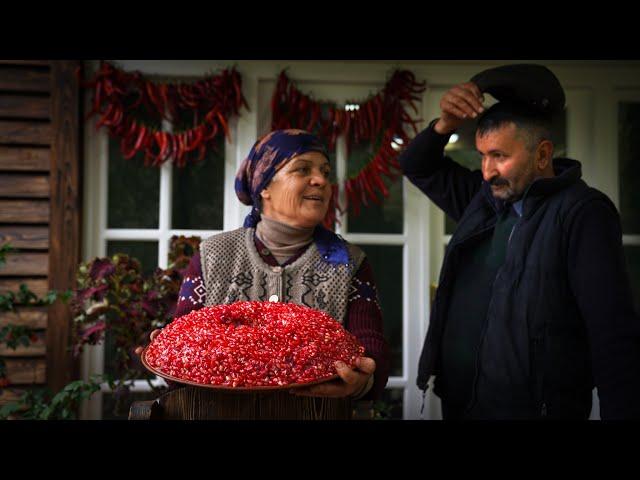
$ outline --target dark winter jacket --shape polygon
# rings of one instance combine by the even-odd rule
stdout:
[[[594,386],[598,389],[602,419],[640,418],[640,319],[635,311],[623,254],[619,213],[607,197],[581,180],[581,163],[568,159],[554,159],[555,177],[538,179],[531,184],[523,198],[523,211],[510,238],[504,263],[496,275],[477,356],[477,372],[471,400],[467,412],[469,418],[499,419],[560,418],[588,418],[591,408],[591,393]],[[461,267],[459,260],[461,249],[492,229],[505,204],[494,198],[480,171],[470,171],[442,154],[450,136],[434,132],[432,125],[418,135],[399,159],[406,177],[458,224],[446,251],[419,366],[418,386],[425,391],[430,377],[439,373],[440,352],[452,283]]]

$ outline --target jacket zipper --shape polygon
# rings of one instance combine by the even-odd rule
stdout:
[[[501,275],[502,266],[496,275],[492,284],[492,294],[486,317],[484,321],[481,337],[476,353],[476,365],[472,390],[471,398],[465,412],[466,414],[470,413],[477,400],[477,385],[479,380],[480,360],[480,356],[483,343],[486,336],[486,331],[488,327],[488,316],[494,301],[493,290],[497,281]],[[513,226],[508,238],[507,247],[507,251],[505,255],[505,264],[506,262],[506,257],[508,253],[511,240],[516,227],[520,221],[521,216]]]
[[[540,387],[540,398],[542,401],[540,408],[540,416],[543,418],[547,416],[547,405],[544,399],[544,380],[543,371],[541,371],[536,367],[536,376],[541,376]],[[536,354],[534,361],[535,362],[537,361],[540,355],[539,347],[540,349],[539,340],[534,340],[534,346]],[[511,232],[509,237],[508,242],[507,248],[509,248],[512,236],[520,222],[522,218],[521,216],[514,225]],[[537,381],[537,377],[536,380],[536,394],[538,388]]]
[[[543,418],[547,416],[547,405],[544,399],[544,372],[539,370],[535,364],[536,372],[536,395],[538,392],[538,375],[541,379],[539,389],[540,398],[542,402],[540,408],[539,414]],[[534,340],[534,349],[535,353],[534,362],[537,362],[540,355],[540,340]],[[509,247],[511,239],[517,227],[521,222],[522,216],[520,217],[513,227],[509,237],[508,242],[507,248]]]

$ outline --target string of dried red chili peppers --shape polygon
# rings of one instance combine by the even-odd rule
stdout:
[[[357,109],[346,110],[332,102],[315,100],[298,89],[282,70],[279,76],[271,104],[272,114],[272,129],[299,128],[314,132],[327,143],[330,149],[334,148],[338,135],[344,135],[348,153],[354,145],[380,142],[379,148],[363,168],[354,176],[344,181],[347,205],[352,207],[355,215],[359,214],[361,204],[368,207],[368,200],[380,205],[382,200],[377,194],[387,197],[389,192],[383,181],[383,175],[393,181],[400,176],[400,168],[397,158],[400,152],[393,148],[393,142],[397,145],[406,145],[409,140],[406,126],[410,126],[416,134],[418,119],[413,119],[408,110],[408,105],[418,114],[416,103],[420,100],[420,94],[426,89],[425,82],[417,82],[413,73],[405,70],[395,70],[382,90],[365,101],[348,103],[358,105]],[[324,225],[332,225],[335,220],[336,208],[342,212],[338,202],[338,185],[333,185],[333,198]]]
[[[125,72],[104,60],[91,80],[84,82],[84,86],[93,89],[92,109],[88,116],[100,115],[96,128],[106,127],[110,135],[119,138],[122,154],[127,160],[144,151],[145,165],[158,166],[171,159],[179,168],[185,166],[188,160],[201,161],[211,141],[223,133],[229,139],[228,118],[237,114],[242,105],[249,109],[241,90],[241,75],[234,69],[225,69],[219,74],[188,84],[155,83],[147,79],[139,72]],[[160,125],[162,119],[172,120],[182,118],[185,113],[195,115],[194,127],[170,133],[149,125],[137,118],[134,113],[143,104],[147,113]]]

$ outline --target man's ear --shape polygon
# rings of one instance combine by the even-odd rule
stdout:
[[[536,157],[536,166],[540,171],[547,169],[552,163],[553,154],[554,148],[553,143],[549,140],[544,140],[537,146]]]
[[[270,199],[270,193],[268,189],[269,188],[264,188],[260,193],[262,199]]]

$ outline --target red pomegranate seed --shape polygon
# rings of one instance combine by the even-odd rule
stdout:
[[[292,303],[265,302],[251,301],[202,308],[177,319],[164,328],[147,349],[146,359],[150,366],[161,372],[177,378],[197,383],[230,387],[281,386],[297,383],[308,383],[328,378],[336,374],[334,362],[339,360],[353,367],[356,359],[364,354],[364,350],[355,337],[344,329],[341,324],[324,312]]]

